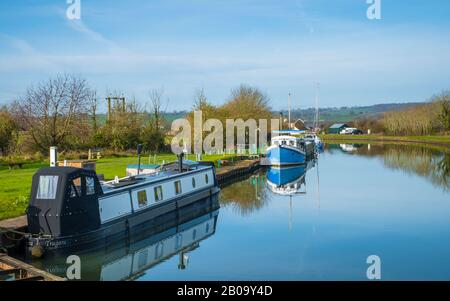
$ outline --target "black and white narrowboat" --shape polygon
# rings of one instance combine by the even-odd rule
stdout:
[[[30,201],[27,211],[28,224],[27,251],[37,253],[67,249],[71,250],[109,244],[146,230],[150,227],[156,228],[168,220],[176,218],[180,209],[187,206],[195,206],[196,201],[209,199],[212,207],[214,197],[220,190],[216,179],[214,165],[208,162],[198,162],[181,160],[160,167],[152,174],[143,174],[105,182],[99,180],[94,171],[71,167],[51,167],[40,169],[33,177]]]

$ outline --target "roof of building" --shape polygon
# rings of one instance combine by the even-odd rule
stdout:
[[[328,128],[336,128],[347,127],[348,125],[344,123],[336,123],[331,126]]]
[[[305,133],[305,131],[303,130],[276,130],[272,131],[272,133],[281,134],[298,134]]]

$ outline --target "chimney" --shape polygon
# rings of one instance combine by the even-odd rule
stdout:
[[[50,167],[56,167],[57,165],[57,147],[53,146],[51,147],[50,148]]]

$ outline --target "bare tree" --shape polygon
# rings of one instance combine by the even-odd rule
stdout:
[[[161,115],[162,101],[163,89],[153,89],[153,90],[149,92],[150,104],[151,118],[153,121],[155,128],[160,128],[162,124],[161,123]]]
[[[156,153],[164,146],[165,138],[165,132],[163,124],[164,123],[163,112],[162,108],[163,104],[162,100],[163,90],[161,89],[155,89],[149,92],[150,106],[150,119],[148,123],[143,130],[142,137],[143,142],[145,148],[151,151]]]
[[[92,91],[89,96],[88,103],[89,101],[90,109],[90,113],[92,120],[92,128],[94,133],[96,132],[98,128],[97,115],[98,104],[98,100],[97,96],[96,91]]]
[[[194,99],[194,110],[202,110],[208,103],[207,98],[206,96],[203,88],[199,89],[198,88],[195,92]]]
[[[74,75],[63,74],[41,83],[36,87],[32,87],[28,88],[24,96],[16,103],[17,115],[21,123],[22,127],[28,131],[37,147],[43,152],[46,152],[50,146],[58,146],[63,145],[67,136],[76,129],[77,123],[81,121],[78,117],[89,111],[89,100],[92,95],[92,91],[89,87],[87,81]]]

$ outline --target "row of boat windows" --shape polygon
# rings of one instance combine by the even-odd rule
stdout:
[[[137,192],[138,200],[138,206],[140,207],[144,207],[148,205],[147,190],[142,190]],[[161,185],[158,186],[155,186],[153,189],[155,202],[158,202],[164,200],[163,189]],[[182,193],[182,189],[181,180],[178,180],[174,182],[174,184],[175,194],[178,195]],[[196,180],[193,176],[191,180],[192,188],[196,188]],[[205,174],[205,181],[207,185],[209,182],[209,178],[208,174]]]
[[[95,188],[95,182],[94,177],[90,176],[81,176],[76,178],[69,181],[69,194],[70,198],[75,198],[85,196],[93,195],[96,193]],[[59,176],[40,176],[39,181],[38,189],[36,197],[37,199],[48,200],[56,198],[56,194],[58,186]]]
[[[293,141],[289,141],[283,140],[281,141],[274,141],[274,145],[285,145],[300,147],[301,143],[299,142]]]

